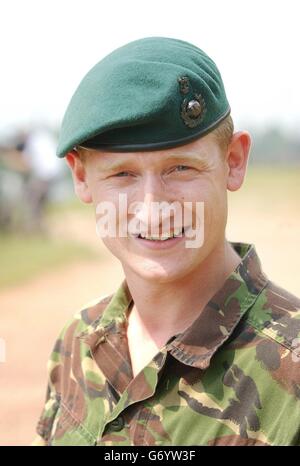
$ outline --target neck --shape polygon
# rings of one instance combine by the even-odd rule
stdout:
[[[179,280],[165,283],[152,282],[136,275],[127,270],[125,271],[127,284],[134,302],[128,318],[129,325],[141,334],[153,339],[159,347],[166,342],[170,337],[186,329],[199,315],[206,304],[219,289],[241,261],[240,257],[226,239],[222,244],[209,254],[196,272]]]

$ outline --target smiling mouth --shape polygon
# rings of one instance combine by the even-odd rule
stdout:
[[[137,238],[149,241],[155,242],[159,242],[166,241],[170,240],[174,238],[180,237],[184,235],[184,227],[183,227],[180,229],[174,230],[172,233],[168,234],[156,235],[152,235],[140,234],[136,236]]]

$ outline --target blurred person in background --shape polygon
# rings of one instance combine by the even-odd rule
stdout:
[[[26,217],[26,203],[24,197],[25,187],[30,171],[30,167],[22,152],[24,147],[27,136],[26,130],[19,130],[13,134],[12,140],[0,145],[0,232],[22,232],[27,224]]]
[[[42,125],[34,128],[29,132],[22,147],[22,152],[24,160],[28,168],[28,175],[26,181],[25,188],[26,228],[26,232],[37,232],[46,233],[45,218],[45,208],[49,199],[50,190],[59,179],[62,172],[62,167],[55,154],[57,142],[51,131]]]

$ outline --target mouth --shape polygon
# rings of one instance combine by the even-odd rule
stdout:
[[[134,236],[137,241],[141,246],[152,249],[156,249],[160,250],[169,248],[174,246],[185,238],[185,228],[183,227],[179,229],[164,235],[163,234],[155,236],[140,234]]]
[[[174,230],[174,231],[168,234],[155,235],[139,234],[137,238],[149,241],[160,242],[170,241],[171,240],[175,238],[182,237],[184,234],[184,226],[180,229]]]

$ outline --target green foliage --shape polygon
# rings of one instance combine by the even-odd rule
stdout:
[[[70,262],[74,262],[78,260],[93,259],[99,259],[99,253],[86,245],[77,242],[50,238],[39,235],[22,236],[16,235],[0,234],[0,288],[19,283],[38,275],[42,272],[48,271],[57,267],[62,266]]]

